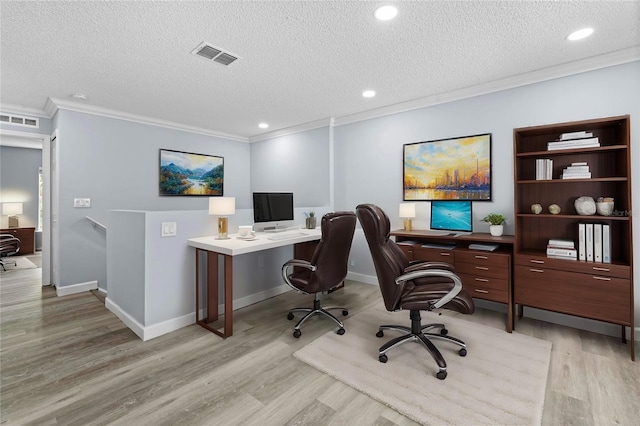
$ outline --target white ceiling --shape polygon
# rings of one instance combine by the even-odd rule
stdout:
[[[80,92],[88,95],[80,108],[117,111],[256,141],[262,134],[331,118],[344,121],[433,103],[640,59],[640,1],[298,1],[189,1],[17,2],[3,0],[0,4],[0,97],[2,111],[44,111],[48,97],[61,103],[76,102],[69,95]],[[190,54],[203,40],[242,57],[228,68]],[[372,14],[381,4],[395,4],[400,12],[394,20],[380,23]],[[569,33],[586,26],[594,27],[594,35],[577,43],[564,40]],[[378,96],[367,100],[361,95],[364,89],[374,89]],[[257,128],[263,120],[271,125],[267,131]]]

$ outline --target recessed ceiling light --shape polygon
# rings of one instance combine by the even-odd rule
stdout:
[[[362,93],[362,95],[363,97],[368,98],[374,97],[376,94],[376,92],[372,90],[367,90]]]
[[[374,14],[377,19],[380,20],[384,21],[392,19],[396,16],[398,12],[396,7],[395,7],[391,5],[386,5],[388,6],[384,6],[377,8]]]
[[[566,38],[567,40],[574,41],[579,40],[585,38],[589,36],[594,32],[593,28],[584,28],[569,34]]]
[[[269,124],[265,123],[259,123],[259,128],[265,129],[269,127]]]
[[[72,98],[80,100],[84,100],[84,101],[88,100],[88,98],[85,94],[81,93],[75,93],[71,95]]]

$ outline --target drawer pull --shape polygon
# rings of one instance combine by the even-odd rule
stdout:
[[[594,267],[596,266],[592,267],[593,270],[600,271],[609,272],[610,270],[609,268],[599,267]]]
[[[450,256],[450,253],[445,253],[441,252],[440,255],[443,256]]]
[[[476,292],[487,294],[489,293],[489,291],[480,289],[475,289],[475,293]]]
[[[545,271],[543,270],[531,268],[530,269],[531,272],[543,273]]]
[[[530,262],[533,263],[544,264],[544,261],[540,260],[531,259]]]
[[[489,269],[488,267],[476,266],[475,265],[475,269],[483,270],[485,271]]]
[[[488,257],[486,256],[479,255],[475,255],[475,258],[480,259],[488,259]]]
[[[596,276],[592,276],[593,280],[594,279],[605,281],[610,281],[611,279],[612,278],[604,277]]]
[[[477,278],[476,276],[475,280],[477,281],[484,282],[488,282],[489,280],[485,278]]]

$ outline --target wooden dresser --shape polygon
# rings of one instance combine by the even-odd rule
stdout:
[[[0,229],[0,234],[10,234],[19,239],[20,239],[20,251],[18,255],[30,254],[35,252],[35,227],[21,227],[20,228],[16,228]]]

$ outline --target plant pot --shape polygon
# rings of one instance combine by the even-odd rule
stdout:
[[[490,225],[490,234],[493,236],[502,236],[503,234],[503,225]]]
[[[316,217],[307,217],[305,221],[305,225],[307,229],[315,229],[316,227]]]

